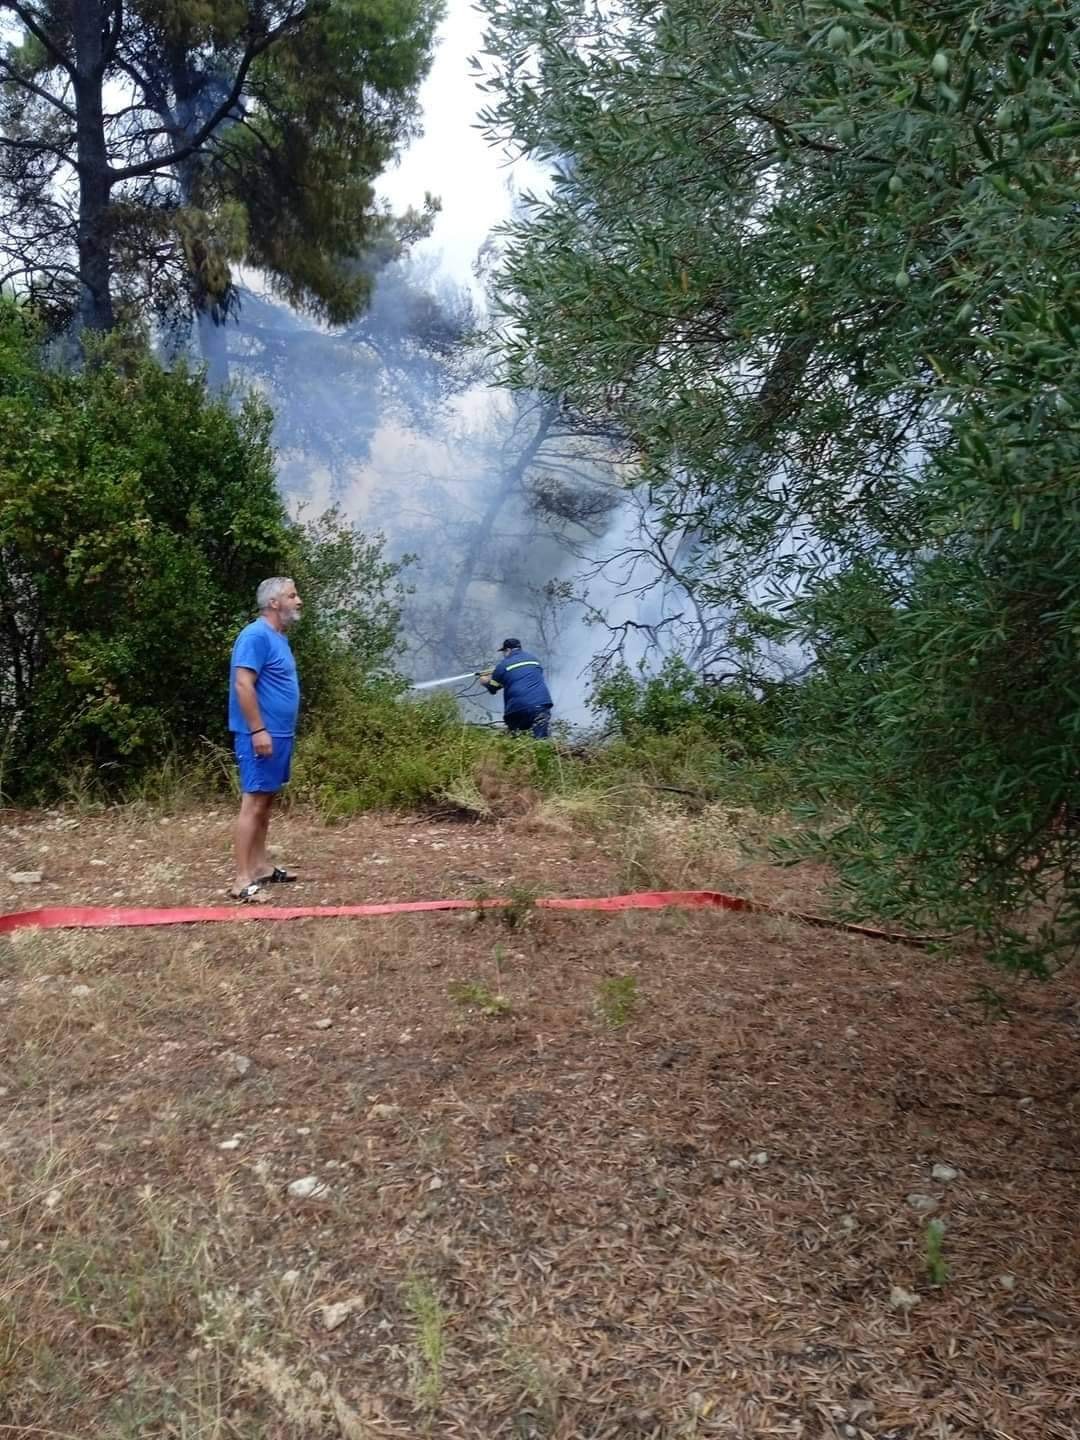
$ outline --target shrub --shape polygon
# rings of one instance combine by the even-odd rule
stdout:
[[[363,687],[337,681],[298,746],[291,795],[315,805],[326,818],[335,819],[379,807],[403,807],[435,799],[476,762],[492,742],[483,732],[463,727],[453,698],[442,696],[406,702],[400,681],[386,680]]]
[[[680,657],[668,657],[657,676],[637,676],[624,665],[596,685],[591,700],[591,707],[621,739],[637,742],[647,736],[681,736],[705,738],[729,756],[761,756],[766,750],[780,710],[781,686],[759,694],[740,684],[721,684],[696,672]]]
[[[383,560],[381,536],[370,539],[342,522],[334,510],[303,527],[289,520],[275,486],[267,407],[251,399],[236,412],[208,394],[202,377],[181,367],[170,372],[119,339],[102,347],[93,364],[75,374],[49,370],[41,361],[32,317],[8,302],[0,305],[0,780],[10,795],[26,798],[60,794],[71,775],[93,794],[130,792],[167,761],[174,770],[204,742],[226,743],[227,659],[236,630],[252,616],[256,584],[272,573],[293,573],[312,611],[295,636],[308,711],[349,684],[361,686],[387,673],[398,623],[401,567]]]
[[[109,350],[79,374],[50,372],[39,361],[32,324],[15,306],[0,309],[0,718],[19,791],[47,791],[64,772],[88,761],[100,776],[150,764],[176,741],[223,731],[224,704],[208,707],[207,695],[222,694],[221,664],[232,633],[249,611],[255,585],[287,564],[291,531],[274,483],[267,410],[253,401],[233,415],[223,402],[208,400],[203,380],[181,368],[168,373],[147,357]]]

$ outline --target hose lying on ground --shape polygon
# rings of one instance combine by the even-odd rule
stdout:
[[[358,918],[438,911],[473,911],[506,908],[521,902],[499,899],[438,899],[400,902],[377,902],[354,905],[301,906],[239,905],[215,907],[105,907],[83,906],[51,907],[0,915],[0,935],[24,928],[104,928],[157,926],[198,923],[267,921],[322,918]],[[887,942],[923,946],[953,938],[945,935],[905,935],[808,913],[793,911],[737,896],[711,891],[652,891],[600,897],[541,897],[532,902],[538,909],[580,911],[655,910],[669,908],[709,908],[781,916],[815,926],[830,928]]]

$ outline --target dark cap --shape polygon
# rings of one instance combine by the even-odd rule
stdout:
[[[514,638],[507,638],[501,643],[500,650],[512,650],[521,648],[521,640]]]

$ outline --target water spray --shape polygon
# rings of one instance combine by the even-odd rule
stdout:
[[[459,674],[411,684],[410,689],[416,691],[424,691],[445,685],[478,678],[482,672],[476,671],[471,671]]]

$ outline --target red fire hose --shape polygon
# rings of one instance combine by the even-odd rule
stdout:
[[[166,908],[73,906],[49,907],[0,915],[0,935],[24,928],[96,928],[141,927],[216,922],[278,921],[321,918],[357,918],[439,911],[463,911],[507,908],[516,902],[503,899],[438,899],[432,900],[321,906],[277,906],[253,904],[222,907],[174,907]],[[669,908],[709,908],[780,915],[807,923],[897,943],[925,945],[948,937],[902,935],[810,914],[783,910],[768,904],[714,891],[653,891],[601,897],[541,897],[534,902],[539,909],[581,911],[655,910]]]

